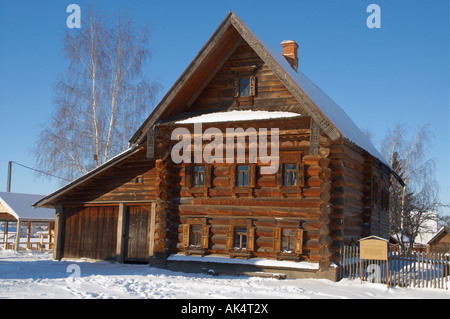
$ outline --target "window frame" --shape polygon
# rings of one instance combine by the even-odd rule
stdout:
[[[245,105],[250,105],[250,106],[254,105],[254,97],[256,96],[256,92],[257,80],[255,74],[257,67],[256,65],[250,65],[252,66],[233,67],[232,70],[236,75],[234,79],[234,90],[233,94],[235,101],[236,106]],[[248,79],[248,85],[247,89],[249,94],[241,94],[241,80]]]
[[[250,93],[251,89],[250,91],[251,80],[250,77],[242,77],[238,78],[239,83],[238,90],[238,97],[246,97],[251,96]],[[247,83],[242,83],[245,81]]]
[[[298,163],[283,163],[282,166],[283,171],[282,174],[282,179],[283,179],[282,183],[283,187],[296,187],[299,183],[299,172]],[[293,165],[294,167],[295,168],[290,168],[289,170],[285,167],[288,165]],[[288,182],[286,176],[287,178],[287,173],[289,173],[289,184]]]
[[[303,254],[303,238],[304,230],[300,226],[300,221],[284,221],[282,225],[278,225],[274,227],[273,234],[273,247],[275,255],[276,253],[277,260],[294,260],[298,261]],[[287,250],[283,242],[286,237],[293,241],[290,245],[294,245],[294,250]],[[293,236],[286,236],[285,231],[289,231],[293,232]]]
[[[192,176],[192,187],[205,187],[206,168],[204,165],[193,165]],[[196,183],[200,181],[199,175],[203,175],[203,177],[202,184],[198,183]],[[200,171],[196,171],[196,169],[200,169],[201,168],[204,170]]]
[[[236,165],[235,171],[236,176],[235,181],[235,187],[249,187],[250,185],[250,165],[248,164],[245,164],[241,165]],[[242,175],[242,185],[240,185],[240,178]],[[246,167],[246,169],[241,171],[239,170],[243,167]],[[245,184],[245,176],[247,181],[246,186]]]
[[[248,240],[248,227],[236,226],[234,229],[233,250],[238,251],[245,251],[247,250]]]
[[[207,218],[187,217],[186,223],[182,224],[182,243],[185,255],[194,254],[199,254],[203,257],[206,251],[209,247],[209,243],[210,227],[207,222]],[[193,244],[193,240],[197,240],[197,244]],[[194,231],[193,227],[195,227],[195,236],[193,231]]]

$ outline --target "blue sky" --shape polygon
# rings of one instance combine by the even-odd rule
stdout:
[[[375,144],[378,148],[387,128],[400,121],[406,124],[412,132],[427,122],[435,133],[429,156],[436,160],[436,171],[443,201],[450,202],[449,61],[449,2],[445,0],[403,0],[289,1],[205,1],[191,0],[147,1],[143,0],[117,1],[94,1],[95,7],[111,15],[121,8],[134,18],[137,26],[147,25],[150,31],[151,60],[146,67],[147,76],[161,85],[156,101],[165,94],[212,34],[231,9],[243,22],[270,45],[281,51],[280,41],[293,39],[299,43],[299,69],[322,89],[345,110],[358,126],[372,133]],[[14,0],[0,0],[0,191],[6,191],[7,162],[11,160],[31,167],[35,164],[31,151],[41,127],[49,120],[54,109],[52,102],[54,85],[67,66],[62,51],[62,39],[66,30],[67,6],[73,2],[81,7],[81,22],[83,28],[83,14],[92,1],[37,0],[33,1]],[[14,164],[13,169],[12,192],[47,194],[59,187],[57,180],[35,180],[33,172]],[[367,6],[373,2],[381,7],[381,29],[369,29],[366,24]]]

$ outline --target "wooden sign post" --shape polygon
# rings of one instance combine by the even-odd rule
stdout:
[[[388,240],[375,236],[370,236],[365,238],[360,239],[359,244],[360,242],[360,271],[361,285],[362,283],[362,259],[377,260],[386,261],[386,275],[387,285],[389,289],[389,277],[388,254],[388,247],[389,243]]]

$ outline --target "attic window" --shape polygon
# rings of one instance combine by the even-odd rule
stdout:
[[[250,96],[250,78],[242,78],[240,79],[239,80],[239,96]]]
[[[256,78],[254,74],[257,66],[251,66],[247,67],[236,67],[231,69],[235,72],[236,76],[234,80],[234,95],[236,106],[245,105],[253,105],[256,94]]]

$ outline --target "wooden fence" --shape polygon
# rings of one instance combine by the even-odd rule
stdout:
[[[339,271],[340,278],[360,279],[365,281],[389,284],[390,286],[426,288],[433,288],[448,289],[450,277],[450,256],[438,253],[412,252],[407,253],[400,251],[389,251],[387,261],[371,260],[360,260],[358,247],[345,246],[341,248],[341,263]]]

